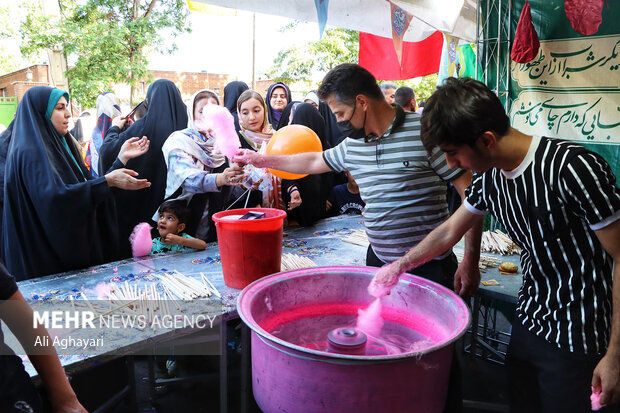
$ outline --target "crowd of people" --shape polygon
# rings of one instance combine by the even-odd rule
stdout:
[[[128,114],[123,114],[114,93],[106,92],[97,97],[95,125],[90,139],[85,139],[86,121],[94,121],[84,111],[70,132],[69,95],[63,91],[47,87],[34,87],[27,92],[20,103],[14,120],[0,138],[1,181],[6,189],[1,196],[0,256],[11,274],[20,280],[82,268],[129,257],[132,251],[129,239],[135,225],[145,222],[154,224],[153,237],[157,237],[159,209],[163,201],[182,201],[190,211],[183,232],[207,243],[216,240],[216,231],[211,217],[215,213],[230,207],[257,206],[287,210],[289,225],[311,225],[320,219],[340,212],[341,187],[332,193],[335,186],[347,183],[347,176],[333,172],[290,181],[269,174],[263,178],[272,182],[242,198],[245,175],[242,168],[214,150],[214,135],[198,127],[205,105],[221,105],[220,96],[208,89],[199,90],[185,103],[176,84],[164,78],[150,84],[144,101]],[[316,133],[324,150],[336,145],[344,138],[329,107],[311,90],[302,101],[293,101],[289,88],[281,82],[270,86],[265,97],[242,82],[234,81],[224,87],[223,105],[232,113],[240,147],[258,151],[264,147],[276,131],[291,124],[305,125]]]
[[[571,142],[527,135],[512,128],[498,98],[483,84],[471,79],[448,79],[421,108],[412,89],[388,83],[380,85],[367,70],[356,64],[341,64],[327,74],[317,89],[295,103],[285,83],[272,84],[264,97],[241,82],[233,82],[224,89],[224,106],[232,113],[241,149],[231,159],[216,151],[213,133],[202,125],[209,105],[221,105],[219,96],[206,88],[197,92],[185,103],[173,82],[159,79],[149,86],[146,98],[130,115],[122,116],[112,94],[102,94],[97,101],[97,125],[84,155],[69,130],[68,94],[44,86],[30,89],[19,104],[15,120],[0,137],[0,165],[3,186],[0,255],[10,272],[19,280],[90,266],[131,256],[129,236],[138,222],[155,222],[152,254],[187,248],[202,249],[216,237],[211,215],[228,207],[259,206],[287,210],[289,224],[308,225],[333,214],[361,212],[369,242],[365,264],[380,268],[368,291],[380,297],[396,285],[402,272],[410,271],[448,287],[466,298],[478,290],[482,215],[492,213],[522,249],[523,279],[507,364],[511,387],[511,404],[515,412],[587,412],[591,384],[600,394],[602,403],[612,404],[620,400],[620,286],[614,280],[620,273],[620,191],[608,164],[599,156]],[[276,131],[293,124],[306,126],[317,134],[324,151],[284,155],[265,155],[264,148]],[[266,175],[265,185],[246,188],[245,165],[310,175],[294,181]],[[445,412],[459,412],[462,407],[460,368],[453,356]],[[7,297],[18,293],[5,270],[0,266],[0,291]],[[451,248],[465,235],[465,255],[459,265]],[[79,402],[69,393],[67,400],[79,410]],[[68,394],[67,384],[61,381],[61,393]]]

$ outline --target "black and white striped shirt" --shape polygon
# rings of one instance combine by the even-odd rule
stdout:
[[[420,115],[412,112],[404,112],[402,108],[396,106],[396,117],[388,130],[380,139],[369,142],[347,138],[341,144],[324,152],[324,160],[335,171],[349,171],[359,186],[360,195],[366,204],[363,214],[367,235],[374,252],[383,262],[390,263],[401,257],[448,217],[446,197],[446,181],[452,181],[464,173],[461,169],[448,167],[444,153],[437,148],[429,156],[420,139]]]
[[[468,190],[465,205],[469,211],[477,214],[492,213],[508,232],[510,237],[522,248],[521,262],[523,281],[518,298],[517,317],[525,327],[540,337],[560,347],[577,353],[600,354],[606,350],[611,327],[612,305],[612,259],[602,247],[593,231],[607,226],[620,218],[620,190],[608,164],[599,156],[572,142],[546,138],[534,137],[525,159],[517,168],[509,172],[494,168],[476,177]]]

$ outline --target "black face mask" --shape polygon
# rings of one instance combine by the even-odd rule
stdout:
[[[354,139],[361,139],[366,137],[364,126],[360,129],[355,129],[352,125],[350,121],[353,116],[354,116],[356,108],[355,104],[353,112],[351,116],[348,120],[337,122],[337,125],[342,134],[347,137]]]

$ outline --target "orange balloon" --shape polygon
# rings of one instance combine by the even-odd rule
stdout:
[[[293,124],[295,125],[289,125],[280,129],[270,138],[266,148],[266,154],[271,155],[286,155],[309,152],[320,152],[323,150],[320,140],[314,131],[306,126]],[[309,174],[298,174],[272,169],[268,169],[272,174],[281,178],[291,180],[302,178]]]

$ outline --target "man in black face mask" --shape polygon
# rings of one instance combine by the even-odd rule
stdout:
[[[364,221],[370,243],[365,264],[380,267],[397,259],[448,218],[446,198],[446,182],[452,182],[463,198],[464,189],[471,183],[471,172],[448,167],[444,154],[438,148],[427,154],[420,139],[420,114],[404,111],[400,106],[387,103],[374,77],[367,70],[356,64],[341,64],[327,74],[318,90],[319,98],[327,103],[338,120],[338,126],[347,138],[337,146],[326,151],[291,155],[260,155],[255,152],[241,152],[232,162],[247,163],[297,173],[317,174],[332,171],[349,171],[359,186],[362,199],[366,202]],[[457,271],[458,263],[450,249],[436,259],[415,269],[415,273],[451,288],[464,297],[476,292],[480,278],[478,267],[481,225],[466,236],[465,258]]]
[[[349,171],[358,184],[361,197],[366,204],[363,217],[370,245],[367,251],[366,265],[380,267],[399,258],[448,218],[446,198],[446,182],[452,182],[463,199],[465,188],[471,184],[471,172],[448,166],[443,152],[436,148],[428,154],[420,139],[420,114],[404,111],[400,106],[387,103],[374,77],[367,70],[356,64],[341,64],[327,74],[318,90],[318,96],[328,104],[336,117],[340,129],[347,138],[334,148],[321,152],[302,153],[293,155],[261,155],[253,151],[241,151],[232,161],[297,173],[318,174],[331,171]],[[464,259],[459,267],[451,249],[435,259],[415,268],[415,274],[442,284],[467,297],[475,292],[481,279],[478,266],[481,230],[479,223],[466,234]],[[462,398],[460,386],[460,370],[454,361],[444,413],[462,411]]]

